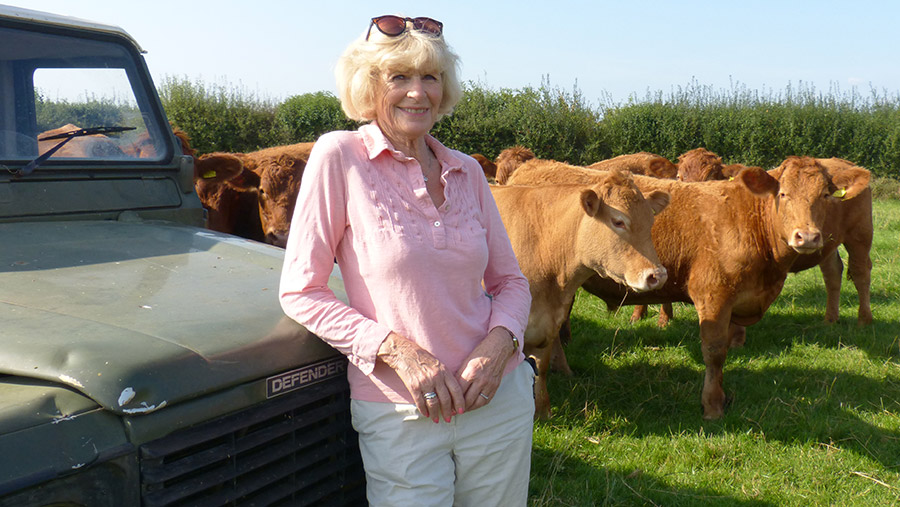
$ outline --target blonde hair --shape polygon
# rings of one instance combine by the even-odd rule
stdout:
[[[398,37],[384,36],[376,27],[372,27],[367,41],[362,36],[348,46],[337,62],[335,73],[339,97],[345,114],[354,121],[370,121],[375,119],[376,105],[376,85],[384,72],[405,72],[414,71],[439,74],[442,82],[443,98],[437,112],[439,119],[451,112],[462,96],[462,86],[458,77],[458,57],[441,37],[437,37],[418,30],[409,29]]]

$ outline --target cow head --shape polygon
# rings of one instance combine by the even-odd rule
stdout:
[[[266,243],[284,248],[286,244],[295,205],[306,160],[285,154],[276,157],[264,159],[256,165],[255,170],[259,177],[257,186],[259,203],[259,215],[264,230]]]
[[[851,167],[830,171],[812,157],[789,157],[778,167],[768,172],[753,167],[744,169],[737,175],[738,179],[755,193],[773,198],[775,214],[775,226],[779,228],[788,245],[800,254],[809,254],[821,249],[824,244],[822,231],[829,207],[837,205],[841,199],[849,199],[856,196],[868,186],[870,177],[869,171],[858,167]]]
[[[264,239],[259,215],[258,194],[255,189],[259,184],[259,177],[254,173],[245,169],[243,161],[233,153],[210,153],[194,159],[194,188],[207,211],[207,228],[259,241]]]
[[[691,182],[718,180],[725,179],[723,172],[723,166],[721,158],[713,152],[703,148],[697,148],[680,155],[677,170],[677,177],[678,181]]]
[[[522,146],[515,146],[502,150],[496,160],[496,182],[502,185],[506,184],[512,174],[520,165],[529,160],[536,158],[535,154],[529,149]]]
[[[645,198],[635,184],[631,176],[623,171],[598,172],[597,183],[581,191],[581,205],[584,215],[576,240],[576,250],[582,257],[579,261],[603,276],[624,284],[633,290],[640,292],[661,288],[667,278],[666,269],[661,265],[653,245],[651,230],[655,214],[663,210],[669,203],[669,195],[661,191],[654,191]]]
[[[492,161],[483,155],[478,153],[470,154],[481,166],[486,178],[490,181],[495,180],[497,172],[497,165]]]

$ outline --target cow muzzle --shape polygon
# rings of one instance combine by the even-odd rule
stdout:
[[[793,249],[799,253],[804,254],[812,253],[822,248],[823,244],[822,234],[817,230],[808,230],[796,229],[792,232],[789,244]]]
[[[659,289],[664,285],[667,279],[667,270],[661,266],[657,266],[659,267],[642,270],[639,277],[633,282],[629,282],[628,284],[630,288],[637,292],[644,292]]]
[[[266,233],[265,242],[271,245],[282,248],[286,247],[288,235],[287,233],[273,232]]]

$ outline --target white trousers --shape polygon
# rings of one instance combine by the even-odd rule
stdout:
[[[534,408],[534,372],[529,362],[525,362],[505,376],[494,398],[485,407],[453,417],[451,423],[436,423],[420,414],[414,405],[351,400],[352,423],[360,438],[360,448],[367,480],[367,497],[370,505],[398,507],[409,506],[526,506],[530,471]]]

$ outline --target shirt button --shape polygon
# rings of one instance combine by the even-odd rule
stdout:
[[[435,221],[434,224],[435,227],[440,227],[441,223],[440,221]]]

